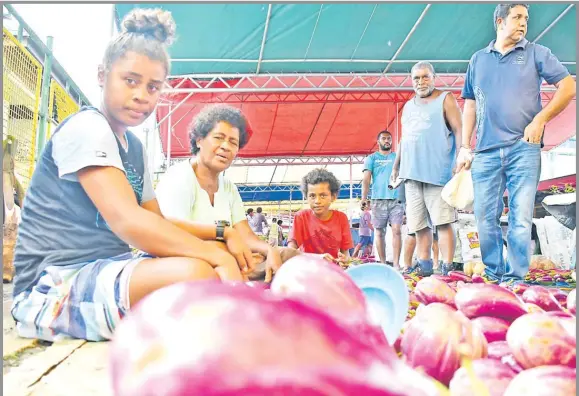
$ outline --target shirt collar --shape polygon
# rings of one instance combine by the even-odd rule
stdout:
[[[528,40],[525,38],[524,38],[518,42],[515,46],[514,49],[519,49],[517,48],[524,49],[525,49],[527,44],[528,44]],[[492,51],[496,51],[496,49],[494,48],[496,40],[497,39],[493,39],[485,49],[485,50],[486,53],[490,53]]]

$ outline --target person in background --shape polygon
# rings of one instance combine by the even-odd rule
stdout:
[[[416,266],[413,260],[416,247],[416,234],[407,232],[403,243],[404,257],[404,271]],[[433,270],[439,270],[439,253],[438,234],[435,227],[433,231],[433,241],[432,245],[433,259]],[[406,212],[406,201],[405,186],[403,182],[398,188],[398,198],[404,209]],[[404,215],[403,221],[403,225],[407,223],[406,215]],[[428,227],[431,227],[430,222]]]
[[[415,96],[404,105],[401,122],[402,126],[402,139],[392,173],[392,179],[399,177],[404,180],[406,196],[406,210],[408,232],[417,236],[418,263],[407,271],[416,272],[423,277],[433,273],[432,248],[432,231],[435,227],[439,235],[443,258],[441,272],[445,275],[454,268],[453,263],[455,244],[453,224],[458,219],[456,210],[442,199],[441,191],[452,177],[456,154],[456,149],[461,143],[461,114],[456,98],[451,94],[435,88],[435,74],[433,66],[428,62],[418,62],[412,67],[411,74]]]
[[[341,185],[334,174],[324,169],[314,169],[304,176],[301,183],[301,189],[309,205],[309,209],[303,209],[296,213],[288,240],[288,246],[306,253],[320,254],[337,261],[346,261],[349,256],[349,250],[354,246],[351,235],[349,221],[345,213],[330,209],[331,205],[337,198]]]
[[[464,137],[457,161],[457,170],[471,168],[474,191],[474,210],[486,276],[494,281],[515,283],[522,282],[529,269],[531,254],[531,237],[535,199],[541,171],[541,151],[545,126],[568,106],[576,92],[576,84],[566,68],[552,53],[549,48],[527,40],[525,36],[528,30],[529,6],[525,4],[498,4],[494,12],[493,21],[497,37],[472,56],[468,65],[462,96],[465,100],[462,126]],[[507,240],[507,259],[503,255],[502,231],[500,225],[500,217],[504,206],[503,197],[506,188],[509,194],[509,206]],[[543,80],[557,88],[554,96],[546,106],[542,108],[541,85]],[[471,139],[476,126],[476,145],[473,158]]]
[[[267,238],[268,238],[268,242],[270,246],[278,246],[279,244],[279,224],[278,226],[277,218],[273,218],[271,226],[269,228]]]
[[[261,207],[257,207],[256,212],[253,216],[252,218],[253,222],[253,227],[252,227],[255,233],[259,235],[263,235],[264,233],[264,226],[268,228],[268,223],[266,218],[264,214],[262,213],[262,209]]]
[[[175,33],[175,24],[169,11],[133,8],[122,21],[120,34],[107,45],[102,65],[98,69],[98,83],[102,90],[100,108],[84,107],[61,122],[50,138],[39,158],[28,188],[19,228],[14,260],[15,270],[14,297],[11,310],[19,337],[53,341],[69,337],[94,341],[110,340],[117,325],[133,306],[151,293],[166,286],[185,281],[214,280],[242,281],[242,265],[233,255],[199,238],[164,217],[159,209],[148,168],[145,149],[138,137],[127,129],[141,124],[154,112],[162,87],[169,73],[170,59],[167,49]],[[230,244],[232,251],[242,254],[244,249],[243,241],[231,239]],[[212,226],[210,239],[215,239],[216,226]],[[146,253],[133,253],[132,247]]]
[[[246,214],[247,221],[248,221],[250,226],[254,232],[256,231],[253,228],[252,222],[252,218],[254,214],[254,212],[253,208],[248,208]]]
[[[374,229],[371,222],[371,218],[370,209],[367,201],[361,201],[361,211],[359,227],[359,241],[352,255],[353,257],[357,257],[371,254],[372,246],[372,233]]]
[[[384,130],[378,133],[377,138],[378,151],[368,156],[364,162],[364,174],[362,184],[362,201],[368,201],[368,195],[371,183],[372,187],[372,199],[371,203],[372,213],[372,223],[374,227],[377,249],[380,262],[386,263],[386,243],[385,239],[388,224],[391,224],[393,243],[393,266],[399,270],[399,261],[401,249],[401,227],[403,215],[403,209],[397,199],[397,189],[389,189],[388,187],[396,155],[392,150],[392,137],[390,131]]]
[[[406,270],[414,266],[413,258],[416,246],[416,233],[408,233],[405,239],[404,244],[404,265]],[[432,251],[433,261],[433,271],[436,272],[439,270],[439,255],[440,249],[438,241],[438,234],[436,228],[432,231],[433,235]]]
[[[277,221],[277,223],[279,227],[278,232],[279,233],[278,238],[278,244],[279,246],[283,246],[284,244],[284,238],[282,226],[283,222],[281,219]]]

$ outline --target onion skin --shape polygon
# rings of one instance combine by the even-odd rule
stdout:
[[[568,294],[564,292],[564,291],[557,288],[548,288],[547,290],[551,293],[556,300],[561,304],[567,300]]]
[[[436,274],[434,274],[429,277],[430,278],[440,280],[446,283],[454,282],[453,281],[453,279],[449,276],[440,275]]]
[[[516,284],[513,288],[512,290],[515,294],[520,295],[522,295],[529,287],[528,285],[522,284]]]
[[[486,357],[487,353],[487,342],[481,332],[474,328],[468,319],[459,312],[453,310],[453,308],[441,303],[434,303],[422,308],[412,320],[402,337],[401,348],[405,361],[411,366],[426,373],[443,384],[448,385],[454,373],[460,366],[462,347],[466,346],[469,352],[466,357],[474,360]]]
[[[485,395],[494,396],[502,396],[507,388],[509,384],[516,374],[511,368],[496,360],[490,359],[480,359],[472,362],[472,371],[480,384],[486,386],[486,391]],[[452,379],[449,387],[451,396],[471,396],[481,394],[482,389],[480,389],[479,384],[473,384],[470,374],[464,366],[457,370]]]
[[[302,300],[323,310],[338,320],[345,321],[349,323],[366,323],[368,315],[365,297],[362,292],[346,273],[338,266],[319,257],[307,255],[299,255],[289,259],[277,272],[270,286],[271,292],[279,296]]]
[[[547,313],[532,313],[520,317],[511,324],[507,333],[507,341],[517,362],[525,369],[546,365],[564,365],[575,368],[576,364],[576,349],[575,318],[563,318]]]
[[[510,322],[527,313],[524,306],[514,293],[495,284],[472,284],[458,289],[455,299],[456,307],[470,319],[482,316],[489,316],[503,319]]]
[[[576,313],[576,289],[573,289],[569,294],[567,297],[567,303],[566,303],[568,311],[575,315]]]
[[[507,332],[509,327],[509,322],[499,318],[487,317],[479,317],[472,320],[472,324],[480,330],[486,338],[487,342],[491,343],[497,341],[505,341]]]
[[[474,283],[485,283],[485,279],[481,276],[477,274],[475,274],[474,276],[473,274],[472,281]]]
[[[504,396],[564,396],[576,394],[576,370],[565,366],[553,365],[555,366],[542,366],[526,370],[518,374],[511,382],[505,391]]]
[[[512,353],[506,341],[496,341],[488,344],[488,358],[499,360],[503,357]]]
[[[537,305],[532,303],[526,303],[524,304],[529,314],[530,313],[536,313],[545,312],[545,310]]]
[[[530,286],[522,295],[523,301],[526,303],[532,303],[537,305],[542,308],[546,311],[561,311],[563,309],[555,297],[545,287],[539,286]]]
[[[455,281],[461,281],[469,283],[471,282],[471,277],[467,276],[464,272],[456,271],[450,271],[448,274],[449,277]]]
[[[110,352],[113,391],[116,396],[153,396],[160,395],[183,396],[196,394],[205,396],[264,395],[271,394],[321,396],[330,388],[338,396],[358,394],[376,396],[398,395],[413,396],[445,395],[437,383],[410,368],[399,359],[392,348],[377,349],[362,336],[324,312],[299,300],[282,298],[253,287],[239,287],[221,282],[199,281],[175,284],[156,291],[143,299],[123,320],[116,329]]]
[[[427,277],[420,280],[415,287],[414,293],[419,302],[427,305],[433,303],[442,303],[453,306],[456,293],[448,284],[440,280],[431,277]]]
[[[564,318],[574,318],[574,315],[568,312],[562,311],[549,311],[551,312],[546,312],[546,315],[555,317]]]

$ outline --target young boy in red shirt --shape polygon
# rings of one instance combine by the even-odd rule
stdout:
[[[288,246],[298,249],[306,253],[322,254],[338,261],[345,261],[349,256],[349,249],[353,248],[353,243],[348,218],[343,212],[329,209],[331,205],[337,198],[341,184],[332,173],[324,169],[316,169],[309,172],[302,180],[301,189],[311,209],[302,209],[296,214],[288,240]]]

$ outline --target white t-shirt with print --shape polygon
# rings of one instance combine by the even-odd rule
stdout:
[[[234,225],[242,221],[247,220],[240,194],[235,184],[221,174],[219,178],[219,187],[214,196],[214,205],[211,205],[208,193],[202,189],[193,170],[190,161],[184,161],[170,167],[160,180],[156,189],[156,195],[162,212],[165,217],[198,222],[206,224],[214,224],[219,220],[224,220]]]

